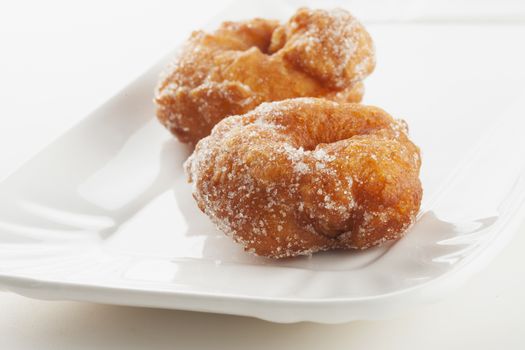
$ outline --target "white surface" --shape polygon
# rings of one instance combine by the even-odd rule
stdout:
[[[3,175],[15,169],[17,164],[57,136],[111,93],[102,89],[115,84],[113,92],[164,52],[167,44],[159,45],[156,52],[139,49],[151,43],[150,37],[160,38],[158,33],[167,34],[157,27],[163,21],[153,21],[145,28],[137,28],[138,19],[155,13],[153,8],[132,8],[123,13],[116,7],[104,8],[103,18],[119,17],[120,29],[124,33],[135,30],[139,34],[149,31],[140,44],[133,40],[138,49],[130,56],[129,47],[120,48],[124,53],[115,61],[107,52],[97,59],[108,68],[102,69],[88,59],[80,65],[78,51],[97,53],[104,50],[98,44],[107,42],[105,49],[115,49],[113,37],[107,34],[115,30],[110,21],[94,24],[77,12],[77,18],[51,21],[45,16],[28,26],[15,16],[7,16],[11,21],[2,19],[1,35],[9,38],[3,49],[10,54],[2,55],[1,76],[9,78],[2,81],[2,93],[0,143]],[[516,349],[523,340],[518,331],[522,330],[524,305],[520,297],[525,289],[522,270],[523,260],[520,253],[523,243],[519,235],[513,244],[489,267],[489,271],[478,277],[460,292],[458,296],[442,304],[419,310],[403,319],[393,322],[363,323],[348,326],[326,327],[310,325],[281,326],[270,325],[253,320],[177,312],[131,310],[137,312],[136,319],[125,322],[132,318],[126,309],[108,307],[110,312],[124,324],[113,332],[103,332],[98,344],[108,344],[112,341],[119,342],[133,341],[134,337],[123,339],[122,333],[128,325],[131,330],[139,326],[144,333],[136,332],[143,339],[156,338],[160,346],[172,336],[185,341],[194,341],[196,346],[203,347],[206,338],[216,344],[216,339],[211,339],[219,327],[224,327],[226,336],[235,328],[235,334],[242,333],[241,326],[254,339],[246,339],[250,344],[257,341],[257,334],[267,339],[264,335],[270,329],[284,342],[291,341],[300,346],[301,340],[316,344],[311,335],[318,335],[323,344],[331,340],[341,345],[347,345],[354,341],[364,341],[370,348],[382,339],[371,335],[377,332],[387,335],[394,330],[399,338],[405,348],[422,343],[418,335],[424,335],[438,345],[446,341],[458,345],[473,344],[486,345],[489,349],[491,344],[513,345]],[[0,322],[7,322],[0,329],[1,338],[19,345],[23,342],[40,341],[50,344],[60,344],[69,349],[68,344],[87,345],[91,336],[81,331],[82,322],[87,322],[86,332],[93,331],[89,320],[79,316],[79,327],[75,330],[76,323],[64,316],[62,327],[58,321],[53,331],[49,329],[53,315],[44,314],[39,323],[36,319],[32,327],[17,327],[10,315],[27,321],[28,310],[35,310],[34,304],[53,310],[64,308],[64,313],[68,313],[68,303],[49,305],[41,302],[22,302],[22,306],[14,302],[18,297],[1,296],[3,315]],[[78,45],[71,50],[60,51],[61,46],[57,40],[52,50],[42,50],[34,57],[34,46],[46,47],[56,39],[46,33],[46,24],[61,30],[63,25],[81,22],[83,17],[85,21],[85,28],[75,32],[75,25],[65,35],[70,35],[68,43],[79,34],[98,36],[96,40]],[[100,320],[104,318],[112,319],[99,307],[85,306],[93,316],[97,327],[111,327]],[[118,75],[123,57],[130,57],[131,64],[136,64],[132,72],[123,72],[119,83],[117,78],[109,77],[114,73]],[[209,326],[206,330],[211,336],[192,340],[191,326],[197,327],[201,323]],[[36,98],[30,99],[20,91],[27,91],[29,77],[33,84],[42,84]],[[198,26],[190,16],[179,12],[180,24],[184,20],[191,25],[186,28]],[[73,61],[66,60],[55,63],[56,58],[69,55],[77,55]],[[174,323],[174,327],[156,325],[152,317],[159,322]],[[98,99],[82,110],[82,104],[89,104],[90,94]],[[150,53],[152,59],[148,62],[136,62]],[[16,42],[30,39],[29,44],[21,48]],[[242,339],[236,343],[225,337],[225,345],[241,344]],[[27,57],[33,52],[32,60],[21,61],[20,57]],[[463,338],[459,330],[465,330],[470,337]],[[44,340],[44,333],[51,337],[62,334],[55,338]],[[97,14],[103,7],[94,7],[93,13]],[[65,89],[64,83],[78,82]],[[473,315],[465,314],[464,310],[476,311]],[[209,10],[211,5],[195,5]],[[54,316],[61,318],[59,309]],[[141,326],[141,321],[152,326]],[[39,332],[36,325],[44,327]],[[6,325],[11,324],[17,332]],[[48,54],[49,62],[44,61]]]
[[[0,294],[0,306],[2,313],[0,320],[0,337],[4,349],[75,350],[86,349],[197,349],[234,350],[300,349],[304,350],[333,349],[363,349],[378,350],[390,349],[417,350],[470,349],[483,350],[501,349],[518,350],[524,347],[525,302],[523,298],[525,290],[525,267],[523,256],[525,244],[525,224],[515,239],[482,273],[472,279],[465,287],[442,303],[425,306],[389,321],[359,321],[341,325],[323,325],[308,323],[287,325],[271,323],[250,318],[168,310],[111,306],[69,302],[47,302],[31,300],[14,295]]]

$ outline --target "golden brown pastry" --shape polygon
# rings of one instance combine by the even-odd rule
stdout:
[[[247,114],[228,117],[217,124],[211,135],[201,140],[185,165],[189,178],[194,187],[194,196],[201,210],[209,216],[222,231],[244,246],[246,250],[262,256],[277,258],[308,254],[318,251],[337,248],[346,249],[365,249],[402,236],[413,222],[420,206],[422,190],[419,178],[420,162],[419,149],[408,139],[405,121],[396,120],[379,108],[350,103],[341,104],[317,98],[298,98],[270,103],[264,103]]]
[[[161,80],[156,93],[157,117],[180,141],[193,144],[209,134],[214,125],[227,116],[246,113],[263,102],[298,97],[322,97],[338,101],[360,102],[363,92],[362,80],[371,73],[375,65],[373,44],[369,35],[361,24],[345,10],[312,10],[301,8],[284,26],[273,20],[255,19],[244,22],[225,22],[212,35],[199,31],[193,33],[174,62]]]

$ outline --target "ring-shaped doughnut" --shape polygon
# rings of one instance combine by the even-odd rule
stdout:
[[[298,98],[270,103],[264,103],[246,114],[228,117],[217,124],[210,135],[199,142],[185,166],[190,181],[194,185],[193,194],[200,209],[210,217],[221,230],[243,245],[245,249],[258,255],[277,258],[308,254],[321,250],[336,249],[365,249],[386,241],[400,238],[414,221],[420,206],[422,191],[419,175],[421,163],[419,149],[409,140],[406,122],[395,119],[379,108],[350,103],[340,103],[314,98]]]
[[[373,44],[369,35],[361,24],[345,10],[311,10],[302,8],[288,22],[282,25],[273,20],[255,19],[243,22],[225,22],[215,32],[208,34],[202,31],[194,32],[183,47],[178,56],[163,75],[156,91],[157,117],[181,142],[194,144],[203,137],[208,135],[215,124],[226,116],[246,113],[261,103],[297,97],[320,97],[343,102],[359,102],[363,94],[363,79],[373,71],[375,65]]]

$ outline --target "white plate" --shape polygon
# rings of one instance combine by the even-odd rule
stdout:
[[[181,167],[190,150],[177,142],[155,121],[151,94],[165,59],[40,153],[0,185],[0,287],[35,298],[81,300],[115,304],[136,305],[247,315],[278,322],[314,321],[330,323],[390,317],[411,306],[442,298],[493,257],[511,237],[524,214],[525,184],[523,167],[525,162],[524,113],[525,109],[524,70],[520,70],[525,54],[512,48],[525,34],[522,27],[439,24],[376,23],[368,25],[378,49],[378,67],[367,83],[366,103],[379,105],[395,116],[408,120],[413,138],[422,148],[424,165],[421,174],[425,192],[422,211],[412,231],[400,242],[362,252],[326,252],[309,257],[274,262],[248,255],[216,229],[196,207]],[[238,8],[234,18],[271,15],[273,8]],[[287,8],[275,16],[287,15]]]

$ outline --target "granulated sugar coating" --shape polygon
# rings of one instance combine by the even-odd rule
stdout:
[[[214,32],[210,34],[199,31],[193,33],[182,49],[179,55],[163,75],[156,93],[157,117],[180,141],[194,144],[203,137],[208,135],[215,124],[227,116],[248,112],[263,102],[276,101],[297,97],[321,97],[342,102],[359,102],[363,94],[363,79],[373,71],[375,65],[373,44],[369,35],[361,24],[345,10],[311,10],[302,8],[284,25],[272,20],[258,19],[242,22],[225,22]]]
[[[249,113],[226,118],[216,125],[211,135],[201,140],[185,165],[188,176],[194,187],[194,196],[200,208],[217,224],[218,228],[243,245],[246,250],[262,256],[277,258],[308,254],[318,251],[338,248],[345,249],[364,249],[386,241],[400,238],[413,222],[420,205],[422,193],[419,177],[420,161],[419,150],[408,138],[405,123],[394,119],[381,109],[352,103],[341,104],[317,98],[299,98],[271,103],[264,103]]]

